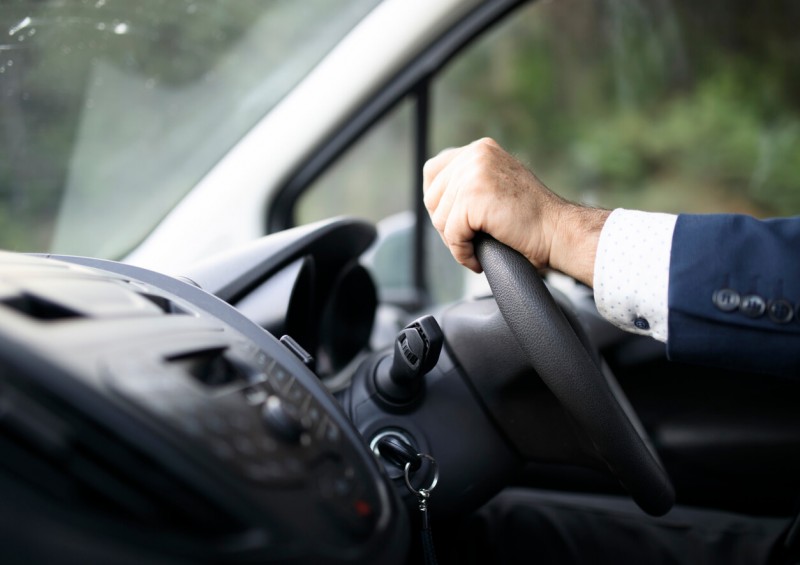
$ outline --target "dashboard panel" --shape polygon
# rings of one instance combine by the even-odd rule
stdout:
[[[231,561],[342,563],[402,560],[407,536],[404,514],[381,469],[336,402],[298,358],[271,335],[219,299],[186,282],[127,265],[84,258],[49,258],[1,253],[0,266],[0,491],[18,498],[28,520],[46,521],[48,529],[62,533],[39,545],[36,532],[13,527],[10,507],[3,511],[3,551],[12,553],[45,552],[42,558],[70,555],[77,561],[97,558],[109,563],[142,557],[173,561]],[[89,541],[78,546],[70,541],[79,537]]]

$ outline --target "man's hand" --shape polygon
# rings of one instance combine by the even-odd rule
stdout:
[[[476,272],[482,272],[474,253],[472,240],[476,232],[483,231],[523,254],[538,268],[550,267],[563,272],[591,286],[593,281],[594,261],[600,232],[609,212],[585,207],[567,201],[552,192],[532,173],[491,139],[484,138],[461,148],[446,150],[428,161],[424,168],[424,201],[435,227],[457,261]]]

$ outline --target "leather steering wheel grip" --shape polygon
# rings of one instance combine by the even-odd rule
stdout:
[[[627,402],[618,386],[612,387],[579,339],[532,264],[519,253],[481,232],[474,239],[476,255],[485,273],[501,313],[532,367],[565,409],[584,431],[599,455],[641,508],[650,515],[663,515],[673,506],[675,499],[674,488],[656,453],[638,430],[644,430],[632,412],[627,412],[623,407]]]

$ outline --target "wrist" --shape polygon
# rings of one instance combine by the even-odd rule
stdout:
[[[593,285],[595,259],[601,232],[606,221],[611,212],[607,210],[588,207],[566,202],[559,212],[551,243],[549,264],[552,268],[568,275],[589,286]]]

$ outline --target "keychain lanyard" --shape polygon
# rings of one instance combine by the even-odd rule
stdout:
[[[421,537],[424,562],[427,565],[436,565],[437,561],[431,532],[428,508],[428,500],[432,491],[434,490],[438,483],[439,477],[439,472],[438,465],[433,457],[427,454],[421,453],[417,453],[417,458],[416,465],[412,465],[412,461],[407,462],[404,467],[404,475],[405,483],[409,491],[417,497],[418,501],[418,507],[421,513]],[[415,488],[411,482],[412,466],[418,469],[422,459],[428,460],[433,467],[434,471],[433,477],[429,486],[425,487]]]

